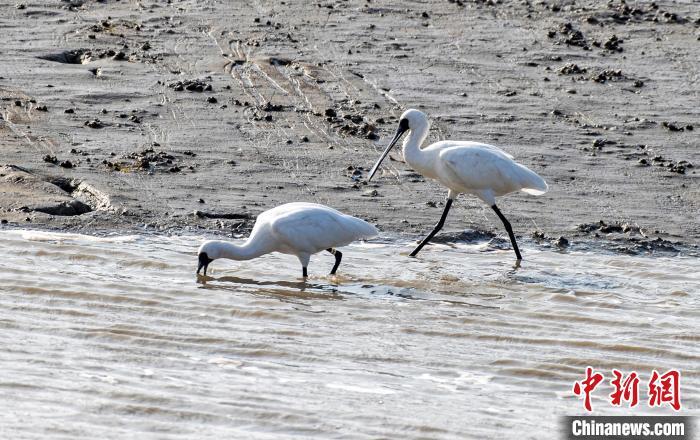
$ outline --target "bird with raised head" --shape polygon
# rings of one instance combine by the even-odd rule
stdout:
[[[526,167],[514,161],[513,156],[494,146],[477,142],[448,140],[437,142],[423,148],[421,146],[428,134],[430,124],[427,116],[419,110],[409,109],[401,115],[398,128],[392,140],[371,170],[368,181],[372,179],[382,162],[394,146],[405,133],[410,132],[403,143],[404,160],[419,173],[426,177],[436,180],[449,189],[446,204],[440,219],[433,229],[409,255],[414,257],[442,228],[453,202],[460,193],[472,194],[490,206],[502,222],[509,236],[517,261],[522,259],[511,225],[496,205],[496,198],[519,190],[536,196],[547,192],[548,186],[544,179]]]

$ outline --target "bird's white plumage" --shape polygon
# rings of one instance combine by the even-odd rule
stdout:
[[[432,148],[442,150],[454,147],[464,147],[462,148],[473,147],[491,150],[495,152],[503,155],[509,159],[515,159],[512,155],[506,152],[498,147],[492,145],[486,144],[470,141],[458,141],[447,140],[434,143],[424,149]]]
[[[291,251],[285,253],[304,252],[311,254],[330,248],[344,246],[356,240],[375,236],[377,232],[373,226],[362,220],[342,213],[326,206],[306,203],[289,203],[266,213],[265,220],[270,222],[270,230],[277,242],[279,247]]]
[[[281,205],[259,214],[250,236],[245,243],[239,246],[224,241],[207,241],[200,247],[199,253],[206,253],[210,259],[225,258],[239,260],[248,260],[272,252],[278,252],[297,256],[304,267],[308,265],[311,255],[330,248],[345,246],[354,241],[374,237],[378,232],[375,227],[365,221],[320,204],[298,202]]]
[[[440,141],[421,149],[421,144],[427,136],[429,125],[427,116],[418,110],[408,110],[400,117],[409,121],[410,133],[404,142],[403,149],[406,162],[422,174],[438,181],[450,189],[450,198],[454,198],[461,192],[475,195],[491,206],[495,204],[495,198],[520,190],[534,195],[544,194],[548,189],[546,182],[534,172],[513,160],[513,156],[497,147],[481,143],[465,141]]]
[[[406,162],[422,175],[438,181],[449,189],[447,200],[442,215],[432,231],[420,242],[409,256],[415,256],[442,228],[453,202],[460,193],[468,193],[478,197],[492,208],[506,228],[518,261],[522,259],[512,227],[496,204],[496,198],[519,190],[536,195],[545,193],[548,189],[546,182],[538,175],[524,166],[515,162],[513,156],[492,145],[462,141],[440,141],[424,148],[420,147],[427,137],[430,125],[427,116],[418,110],[410,109],[403,113],[399,121],[399,126],[394,137],[370,171],[369,181],[385,158],[404,133],[409,132],[403,144],[403,152]]]

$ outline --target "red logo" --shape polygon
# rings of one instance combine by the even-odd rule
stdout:
[[[664,403],[669,403],[674,410],[679,411],[681,407],[680,400],[680,372],[673,370],[669,371],[660,376],[655,369],[653,371],[648,386],[649,399],[648,403],[650,407],[656,406],[660,406]]]
[[[676,370],[670,370],[662,375],[653,369],[648,385],[648,398],[647,402],[649,407],[661,406],[667,402],[677,412],[681,409],[680,390],[680,372]],[[613,378],[610,382],[614,390],[609,396],[612,406],[621,406],[625,401],[631,409],[639,403],[639,389],[640,377],[634,370],[626,376],[620,371],[612,369]],[[591,395],[595,389],[604,379],[603,374],[593,371],[593,367],[586,367],[585,378],[574,383],[573,391],[576,396],[583,396],[584,406],[587,411],[592,411]]]
[[[604,378],[602,374],[598,373],[592,374],[593,371],[591,367],[586,367],[586,377],[584,381],[574,383],[573,391],[578,397],[582,393],[585,395],[584,400],[584,406],[588,411],[592,410],[590,399],[590,394],[595,388]]]
[[[616,406],[620,406],[623,400],[629,402],[629,407],[633,407],[638,404],[639,388],[639,379],[637,373],[633,371],[623,380],[623,374],[619,371],[613,368],[612,372],[615,377],[611,382],[612,386],[616,389],[610,395],[612,405]]]

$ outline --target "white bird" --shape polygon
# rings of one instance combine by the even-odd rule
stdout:
[[[419,110],[409,109],[401,115],[399,126],[393,139],[370,172],[368,181],[372,179],[378,168],[393,147],[406,131],[411,131],[403,144],[403,152],[405,161],[423,176],[436,180],[449,189],[445,208],[439,221],[431,232],[412,252],[409,256],[415,256],[443,226],[453,201],[461,192],[474,195],[489,205],[504,224],[518,260],[522,259],[510,224],[496,205],[496,198],[517,191],[522,191],[535,195],[544,194],[548,189],[546,182],[537,174],[521,164],[516,163],[511,155],[494,146],[475,142],[463,141],[440,141],[424,148],[420,148],[428,134],[430,125],[427,116]]]
[[[208,266],[214,259],[225,258],[235,260],[249,260],[273,252],[278,252],[297,256],[302,265],[303,277],[307,277],[307,268],[311,255],[326,250],[335,256],[335,263],[330,273],[335,275],[342,258],[342,253],[334,248],[347,245],[354,241],[373,237],[378,234],[376,228],[363,220],[342,213],[327,206],[311,203],[288,203],[261,213],[257,218],[250,236],[245,243],[238,245],[223,241],[205,241],[198,250],[199,264],[197,274],[203,269],[205,277]]]

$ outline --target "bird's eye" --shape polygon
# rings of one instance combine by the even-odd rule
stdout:
[[[408,119],[404,118],[402,119],[401,119],[399,123],[399,127],[404,130],[408,129],[409,127],[409,123]]]

